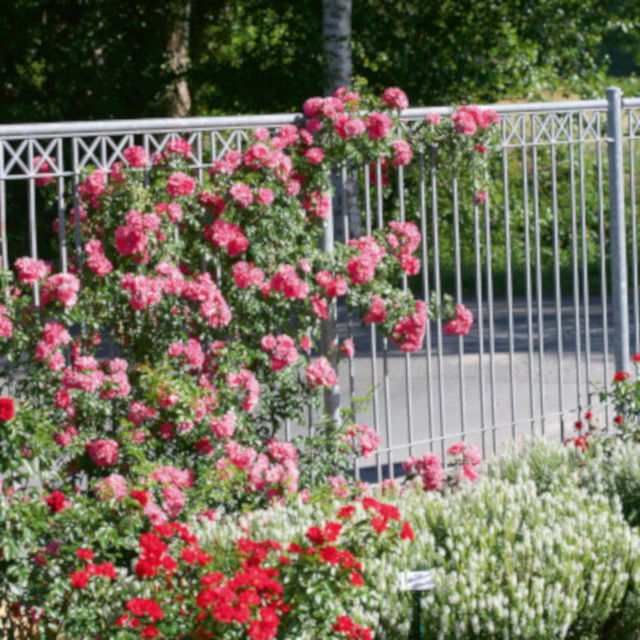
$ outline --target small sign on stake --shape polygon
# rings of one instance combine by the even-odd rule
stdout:
[[[422,623],[421,606],[421,593],[435,588],[435,584],[433,576],[433,570],[418,570],[414,571],[405,571],[400,573],[400,590],[412,592],[413,608],[413,615],[408,640],[420,640],[423,636],[424,628]]]

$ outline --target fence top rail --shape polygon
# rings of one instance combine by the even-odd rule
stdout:
[[[137,134],[165,132],[185,132],[239,129],[249,129],[257,127],[272,127],[299,123],[303,117],[301,113],[281,114],[221,116],[208,116],[181,118],[165,118],[106,120],[10,124],[0,125],[0,139],[40,137],[65,137],[118,134]],[[606,110],[608,101],[601,99],[592,100],[540,102],[480,105],[483,108],[491,108],[504,115],[515,114],[530,114],[556,112]],[[438,113],[442,115],[449,115],[454,111],[454,107],[420,107],[405,109],[400,115],[407,120],[418,120],[423,118],[429,113]],[[623,99],[623,107],[640,107],[640,98]]]

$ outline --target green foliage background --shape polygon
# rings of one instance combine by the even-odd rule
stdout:
[[[167,42],[177,19],[186,12],[189,61],[186,73],[192,96],[192,114],[214,114],[295,111],[307,96],[321,94],[324,85],[322,50],[322,3],[316,0],[170,0],[163,2],[116,0],[13,0],[4,3],[0,32],[0,122],[16,122],[157,116],[167,112],[162,97],[174,79],[168,63]],[[640,41],[637,34],[640,6],[631,1],[602,3],[597,0],[358,0],[353,3],[353,73],[370,78],[373,92],[390,85],[404,87],[414,105],[432,105],[471,101],[483,102],[512,97],[532,97],[557,88],[580,95],[601,94],[611,55],[613,73],[628,77],[639,69]]]

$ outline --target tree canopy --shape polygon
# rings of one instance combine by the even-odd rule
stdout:
[[[315,0],[169,0],[162,2],[119,0],[14,0],[3,7],[0,36],[0,121],[5,122],[157,116],[174,112],[167,105],[168,94],[178,79],[186,80],[190,93],[192,114],[248,113],[296,110],[306,96],[323,93],[322,2]],[[601,94],[610,51],[618,73],[631,73],[638,68],[640,41],[633,28],[639,21],[640,7],[629,1],[605,3],[594,0],[358,0],[353,3],[351,43],[354,75],[365,76],[375,92],[390,84],[405,88],[413,104],[430,105],[534,96],[544,90],[563,87],[581,95]],[[172,37],[179,29],[186,54],[183,65],[172,65]]]

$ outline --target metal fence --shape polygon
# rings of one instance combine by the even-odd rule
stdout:
[[[372,425],[382,438],[382,447],[373,462],[359,461],[360,468],[372,464],[378,478],[392,474],[399,460],[429,448],[440,453],[460,437],[479,445],[487,455],[496,452],[503,443],[534,433],[564,438],[586,410],[597,410],[606,424],[608,408],[599,406],[595,383],[606,389],[614,369],[628,368],[630,348],[640,352],[640,299],[638,281],[636,193],[636,141],[640,136],[640,99],[623,99],[619,90],[612,87],[604,100],[492,105],[501,115],[499,148],[493,150],[486,177],[491,185],[488,199],[479,205],[469,187],[475,166],[446,167],[436,151],[415,158],[411,165],[396,169],[385,187],[381,161],[371,166],[346,166],[337,171],[338,195],[334,201],[335,227],[327,236],[342,240],[382,226],[390,219],[413,220],[422,229],[422,273],[403,282],[421,295],[451,293],[473,310],[476,322],[466,338],[442,335],[441,321],[432,321],[423,351],[405,355],[370,327],[339,309],[336,332],[356,340],[356,358],[341,367],[340,404],[353,407],[358,420]],[[273,128],[299,121],[298,114],[107,121],[0,126],[0,248],[5,269],[19,255],[36,256],[51,232],[44,224],[35,180],[49,175],[57,179],[57,215],[63,220],[84,167],[108,168],[130,144],[140,144],[153,153],[175,136],[187,137],[194,149],[191,161],[200,174],[229,149],[243,150],[254,126]],[[452,108],[407,109],[402,115],[409,128],[430,113],[451,114]],[[67,243],[81,240],[65,237],[62,223],[59,229],[59,268],[67,268]],[[8,227],[7,207],[23,207],[28,216]],[[51,170],[43,175],[41,157],[48,160]],[[359,406],[353,399],[358,396],[367,396]],[[287,424],[287,437],[297,428]]]

